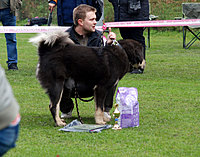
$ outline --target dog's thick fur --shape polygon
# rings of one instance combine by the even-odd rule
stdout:
[[[75,82],[78,83],[88,84],[93,87],[93,94],[95,99],[96,107],[95,116],[95,120],[97,124],[104,124],[111,119],[105,118],[103,113],[105,104],[109,104],[113,103],[113,98],[118,81],[129,71],[131,65],[142,63],[143,59],[143,46],[137,42],[133,40],[123,40],[119,41],[120,46],[106,46],[102,48],[94,47],[88,47],[84,46],[76,45],[68,38],[68,34],[65,32],[58,32],[51,34],[42,34],[37,37],[31,39],[30,41],[38,44],[39,63],[37,69],[37,77],[41,85],[46,91],[50,99],[50,110],[55,122],[57,126],[62,126],[66,125],[64,121],[60,119],[59,114],[60,107],[59,106],[61,100],[64,87],[70,90],[75,87]],[[70,98],[70,92],[69,95]]]

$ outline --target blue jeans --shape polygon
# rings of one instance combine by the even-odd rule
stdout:
[[[8,60],[7,62],[9,66],[12,63],[17,63],[17,46],[16,33],[5,33],[6,42],[7,46],[7,51]],[[6,9],[0,9],[0,21],[2,22],[3,26],[16,26],[16,16],[15,16],[10,13],[10,9],[8,8]]]
[[[0,157],[4,155],[2,154],[4,154],[10,149],[15,147],[15,143],[17,139],[19,131],[19,124],[15,126],[10,126],[6,128],[5,128],[2,130],[0,130]]]

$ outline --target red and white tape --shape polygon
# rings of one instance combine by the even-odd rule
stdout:
[[[40,33],[49,32],[61,30],[62,31],[66,31],[69,27],[52,26],[51,26],[0,26],[0,33]],[[100,30],[101,32],[102,30],[102,26],[96,26],[96,29]]]
[[[104,24],[104,29],[110,27],[171,27],[175,26],[173,27],[180,26],[194,26],[199,25],[200,27],[200,19],[184,19],[182,20],[163,20],[147,21],[133,21],[117,22],[108,22]]]
[[[183,20],[164,20],[146,21],[133,21],[115,22],[108,22],[106,23],[102,26],[96,26],[96,29],[101,30],[99,31],[105,30],[109,27],[131,27],[168,27],[187,26],[200,26],[200,19],[185,19]],[[55,31],[59,30],[64,31],[68,29],[69,27],[51,26],[0,26],[0,33],[38,33]]]
[[[36,33],[49,32],[53,31],[62,30],[64,31],[68,29],[68,27],[62,27],[54,26],[56,27],[52,26],[51,27],[45,26],[1,26],[0,29],[0,33]]]

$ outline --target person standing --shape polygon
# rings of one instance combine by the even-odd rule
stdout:
[[[18,137],[19,127],[20,118],[19,111],[19,106],[12,92],[11,86],[6,78],[4,69],[0,66],[0,156],[2,156],[10,149],[15,147],[15,143]]]
[[[114,10],[114,17],[116,22],[119,21],[148,21],[149,19],[149,0],[110,0],[108,1],[112,3]],[[144,49],[144,57],[145,60],[145,49],[146,48],[145,43],[145,37],[143,36],[144,28],[142,27],[128,27],[130,28],[124,27],[119,27],[120,33],[123,39],[131,39],[135,40],[139,42],[143,45]],[[141,67],[143,68],[133,70],[131,73],[142,74],[144,70],[145,64],[146,64],[144,60],[142,64]]]
[[[52,11],[53,11],[56,6],[57,6],[57,18],[58,26],[71,26],[73,23],[73,9],[79,5],[81,4],[85,4],[92,5],[92,0],[80,0],[82,1],[78,0],[48,0],[49,4],[49,10]]]
[[[1,0],[0,3],[0,21],[2,22],[3,26],[16,26],[16,16],[15,16],[17,9],[21,6],[22,2],[23,1],[19,0],[16,3],[16,0]],[[17,63],[18,63],[18,59],[17,46],[16,33],[5,33],[6,42],[7,46],[7,54],[8,60],[7,62],[8,66],[8,70],[18,70]]]

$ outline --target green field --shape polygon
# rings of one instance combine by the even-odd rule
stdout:
[[[16,148],[9,151],[4,157],[56,157],[56,155],[63,157],[69,156],[72,157],[90,157],[116,157],[120,156],[125,157],[130,157],[134,156],[139,157],[186,157],[191,156],[196,157],[200,155],[200,59],[200,46],[199,41],[188,50],[182,48],[182,32],[158,32],[154,30],[151,33],[151,48],[147,50],[147,65],[143,75],[127,74],[119,83],[118,87],[136,87],[138,90],[140,109],[140,126],[137,128],[128,128],[117,131],[111,129],[102,131],[101,133],[71,133],[58,131],[59,127],[54,127],[53,119],[48,108],[49,100],[47,96],[36,79],[35,74],[38,57],[36,48],[27,42],[29,38],[36,34],[17,34],[19,61],[18,65],[19,71],[7,71],[6,59],[7,60],[4,34],[0,34],[0,63],[5,69],[7,77],[12,87],[17,100],[21,108],[20,112],[22,116],[20,134]],[[79,101],[79,112],[85,123],[94,124],[94,102],[84,103]],[[73,118],[67,120],[67,124],[78,117],[75,108],[73,114]],[[114,124],[113,118],[110,124]]]

